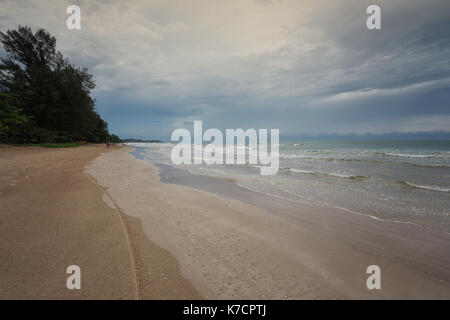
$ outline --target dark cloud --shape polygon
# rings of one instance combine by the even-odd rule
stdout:
[[[205,126],[224,129],[241,127],[280,128],[281,136],[294,137],[329,134],[434,131],[450,131],[450,3],[446,0],[420,0],[376,1],[381,8],[382,30],[371,31],[366,28],[366,8],[373,2],[368,0],[268,1],[167,1],[75,1],[82,9],[82,30],[76,32],[65,29],[66,8],[73,1],[10,1],[0,1],[1,14],[0,27],[3,31],[21,24],[46,28],[57,36],[59,48],[77,65],[88,67],[95,76],[97,84],[95,92],[98,110],[109,123],[112,131],[124,136],[149,137],[167,139],[174,128],[189,125],[192,120],[203,120]]]

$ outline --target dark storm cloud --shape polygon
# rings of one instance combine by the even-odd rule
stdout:
[[[193,120],[203,120],[205,126],[221,128],[254,127],[280,128],[281,136],[294,137],[318,134],[405,132],[450,130],[450,38],[450,3],[446,0],[422,0],[376,1],[381,8],[382,30],[371,31],[366,28],[366,9],[373,1],[350,0],[340,1],[300,1],[296,0],[268,1],[243,0],[233,1],[128,1],[74,1],[82,8],[82,29],[76,32],[67,30],[65,24],[67,1],[1,1],[0,29],[13,28],[20,24],[46,28],[57,36],[59,47],[75,64],[88,67],[95,76],[97,84],[95,92],[98,110],[109,123],[112,131],[124,136],[153,137],[167,139],[174,128],[187,125]]]

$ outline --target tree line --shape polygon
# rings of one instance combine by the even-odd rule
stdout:
[[[0,59],[0,139],[4,142],[27,143],[84,141],[93,142],[121,142],[118,136],[109,134],[108,125],[95,110],[95,102],[90,93],[96,87],[93,77],[86,68],[80,68],[75,66],[56,49],[56,38],[43,29],[39,29],[34,33],[28,26],[20,26],[15,30],[9,30],[5,33],[0,32],[0,41],[3,45],[6,56]]]

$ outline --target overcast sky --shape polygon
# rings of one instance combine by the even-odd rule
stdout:
[[[99,113],[109,123],[110,131],[124,137],[155,138],[169,140],[172,129],[190,126],[191,120],[203,120],[205,128],[279,128],[281,137],[292,138],[318,134],[374,133],[432,131],[450,131],[450,0],[325,0],[235,0],[176,0],[126,1],[110,0],[98,1],[0,0],[0,31],[15,28],[20,24],[31,26],[34,30],[43,27],[56,36],[58,48],[76,65],[88,67],[95,77],[97,86],[94,92]],[[77,3],[81,9],[81,30],[67,30],[66,25],[66,6]],[[366,26],[366,7],[377,3],[381,8],[381,30],[368,30]]]

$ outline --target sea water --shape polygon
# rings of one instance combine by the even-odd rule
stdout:
[[[280,160],[280,169],[276,175],[262,176],[258,167],[254,165],[206,165],[180,165],[176,167],[198,174],[230,178],[242,187],[297,202],[329,206],[345,209],[350,213],[369,215],[380,219],[415,223],[425,227],[450,232],[450,141],[348,141],[318,142],[283,142],[279,144]],[[173,165],[170,159],[170,152],[174,145],[169,143],[150,143],[148,144],[129,144],[136,147],[134,154],[154,164],[159,163]],[[248,146],[237,146],[238,152],[248,152]]]

